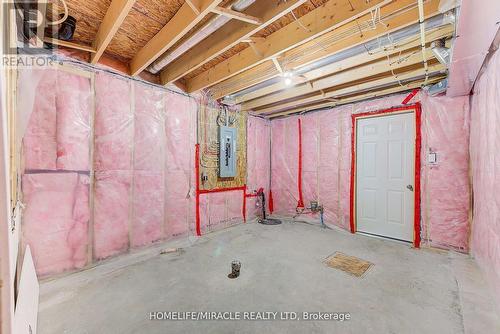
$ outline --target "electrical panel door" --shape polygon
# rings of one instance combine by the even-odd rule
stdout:
[[[236,176],[236,162],[237,156],[236,152],[237,142],[237,130],[238,129],[224,126],[221,126],[219,132],[219,176],[224,178]]]

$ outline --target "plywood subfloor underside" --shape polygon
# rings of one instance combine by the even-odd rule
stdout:
[[[408,245],[330,230],[302,223],[285,223],[278,226],[265,226],[254,223],[243,224],[196,239],[181,240],[185,251],[159,256],[160,249],[173,245],[163,245],[143,254],[134,254],[111,261],[92,270],[75,274],[42,284],[39,323],[39,333],[237,333],[432,333],[449,334],[470,333],[469,328],[477,329],[476,333],[494,333],[492,308],[486,285],[472,260],[466,256],[427,250],[415,250]],[[350,312],[352,320],[344,322],[320,321],[149,321],[150,311],[295,311]],[[375,264],[362,279],[329,268],[323,262],[326,257],[337,251],[361,258]],[[233,281],[227,278],[231,261],[236,259],[242,262],[241,276]],[[127,257],[133,261],[127,264]]]

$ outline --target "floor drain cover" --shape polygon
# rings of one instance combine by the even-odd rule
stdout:
[[[281,221],[277,219],[267,218],[265,219],[259,219],[258,223],[265,225],[278,225],[282,223]]]
[[[341,270],[347,273],[356,277],[362,277],[368,270],[373,264],[367,261],[358,258],[353,256],[346,255],[342,253],[337,252],[332,255],[326,258],[325,261],[326,265],[332,268]]]

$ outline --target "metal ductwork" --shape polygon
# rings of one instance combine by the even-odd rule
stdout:
[[[150,65],[147,69],[150,73],[156,74],[169,64],[200,42],[208,36],[213,33],[227,23],[231,18],[219,15],[210,20],[200,29],[189,38],[176,48],[173,50],[169,50]],[[257,0],[239,0],[230,8],[240,12],[246,9]]]
[[[446,92],[448,85],[448,79],[443,79],[443,80],[435,84],[424,88],[430,96],[436,96]]]
[[[442,40],[438,40],[431,43],[431,49],[436,58],[439,62],[448,67],[449,67],[451,55],[451,50],[445,46],[445,42]]]
[[[377,52],[377,50],[381,50],[393,44],[395,44],[420,32],[420,25],[417,23],[389,34],[389,35],[380,37],[357,46],[352,47],[307,65],[294,70],[295,76],[300,76],[308,72],[336,62],[340,61],[368,52]],[[281,77],[275,77],[235,93],[223,100],[228,105],[235,104],[234,100],[238,97],[242,96],[276,83],[284,79]],[[426,30],[432,30],[443,26],[447,24],[446,15],[440,15],[430,18],[425,21]]]

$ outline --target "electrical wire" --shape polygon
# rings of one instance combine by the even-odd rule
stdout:
[[[58,25],[62,23],[68,18],[69,14],[68,6],[67,5],[65,0],[58,0],[62,2],[64,10],[64,14],[63,17],[56,21],[48,21],[47,19],[47,24],[50,25]]]
[[[363,22],[356,21],[357,25],[340,32],[329,34],[320,41],[313,39],[314,43],[310,46],[302,48],[298,51],[291,50],[288,55],[284,56],[281,60],[283,67],[287,67],[288,64],[298,62],[319,52],[325,52],[331,46],[337,43],[343,39],[351,37],[357,34],[376,29],[379,24],[387,27],[385,20],[391,19],[400,16],[417,7],[417,4],[410,4],[397,11],[383,15],[379,6],[372,11],[369,19]],[[213,92],[221,93],[230,89],[239,83],[244,82],[247,87],[253,83],[260,83],[268,76],[278,75],[278,71],[275,69],[274,65],[264,68],[259,72],[248,75],[244,72],[232,80],[228,79],[211,88]],[[292,15],[300,26],[310,33],[310,30],[302,24],[292,11]]]

